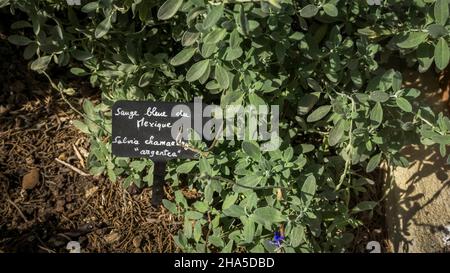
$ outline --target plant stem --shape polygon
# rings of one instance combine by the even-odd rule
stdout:
[[[279,186],[270,186],[254,187],[243,185],[237,182],[230,179],[225,178],[217,176],[212,176],[206,175],[202,177],[199,178],[205,178],[214,180],[228,183],[237,185],[237,186],[249,189],[257,190],[272,189],[283,189],[290,190],[290,188]]]
[[[345,163],[344,171],[343,172],[340,178],[339,183],[336,188],[336,190],[339,190],[343,183],[345,179],[345,178],[349,172],[352,159],[353,147],[353,132],[352,134],[353,128],[353,119],[350,119],[349,140],[349,142],[346,148],[348,151],[348,157]],[[346,94],[342,93],[337,93],[344,96],[351,100],[352,110],[352,117],[355,112],[356,114],[356,108],[354,99]]]
[[[103,126],[90,118],[81,112],[73,106],[70,102],[65,96],[63,91],[54,83],[49,75],[44,71],[42,73],[47,77],[52,87],[53,88],[59,92],[64,102],[75,112],[86,119],[87,119],[94,123],[101,128],[110,135],[112,133]]]

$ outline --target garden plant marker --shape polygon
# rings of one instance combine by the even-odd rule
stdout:
[[[193,125],[194,103],[185,104],[162,102],[124,101],[117,101],[112,108],[112,153],[117,156],[124,157],[144,157],[153,161],[153,173],[152,206],[160,206],[164,193],[163,189],[166,165],[166,161],[173,159],[184,158],[197,158],[199,154],[187,148],[176,137],[172,136],[172,130],[174,123],[182,118],[191,120]],[[175,106],[185,107],[188,111],[179,110],[173,113]],[[202,122],[201,116],[197,122]]]

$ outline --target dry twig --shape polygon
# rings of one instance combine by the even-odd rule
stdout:
[[[14,207],[15,207],[19,214],[27,224],[29,221],[25,216],[21,210],[12,200],[8,199],[6,200]]]
[[[83,176],[90,176],[90,174],[88,174],[68,163],[65,162],[57,158],[55,158],[55,162],[56,161],[71,169],[77,173]]]

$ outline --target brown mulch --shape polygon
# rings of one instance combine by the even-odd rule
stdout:
[[[47,81],[27,68],[27,64],[20,55],[20,51],[0,38],[0,83],[0,162],[0,252],[67,252],[66,246],[69,241],[76,241],[80,243],[82,252],[177,252],[172,236],[180,228],[181,223],[162,208],[155,209],[151,205],[151,191],[148,187],[137,194],[130,193],[118,183],[112,183],[102,177],[82,176],[54,159],[58,159],[87,173],[87,152],[89,148],[89,140],[72,125],[71,121],[79,118],[62,100],[57,92],[51,90]],[[23,183],[23,177],[34,169],[39,174],[37,184]],[[71,101],[78,108],[82,103],[83,97],[71,97]]]

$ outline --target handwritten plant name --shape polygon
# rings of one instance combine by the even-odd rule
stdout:
[[[171,128],[172,124],[171,122],[162,123],[158,121],[149,121],[144,117],[168,117],[168,116],[165,111],[163,111],[159,112],[156,107],[148,107],[146,112],[143,117],[137,120],[136,123],[137,128],[145,127],[158,128],[158,131],[162,131],[160,130],[166,128]],[[135,118],[136,117],[140,117],[140,114],[136,111],[130,111],[124,110],[121,108],[117,108],[115,115],[116,116],[125,116],[130,120]],[[183,116],[184,113],[179,114]]]
[[[159,156],[173,158],[177,157],[182,151],[187,149],[182,147],[173,140],[165,140],[157,139],[156,135],[150,134],[145,139],[127,136],[117,135],[113,138],[112,143],[118,145],[131,145],[135,151],[142,155],[150,157]],[[173,126],[172,122],[164,121],[164,118],[170,118],[166,111],[160,110],[154,106],[150,106],[144,111],[125,109],[118,107],[113,114],[117,116],[123,117],[130,121],[134,121],[138,130],[144,127],[155,128],[159,131],[170,128]],[[181,110],[175,113],[175,117],[190,117],[190,115]]]

